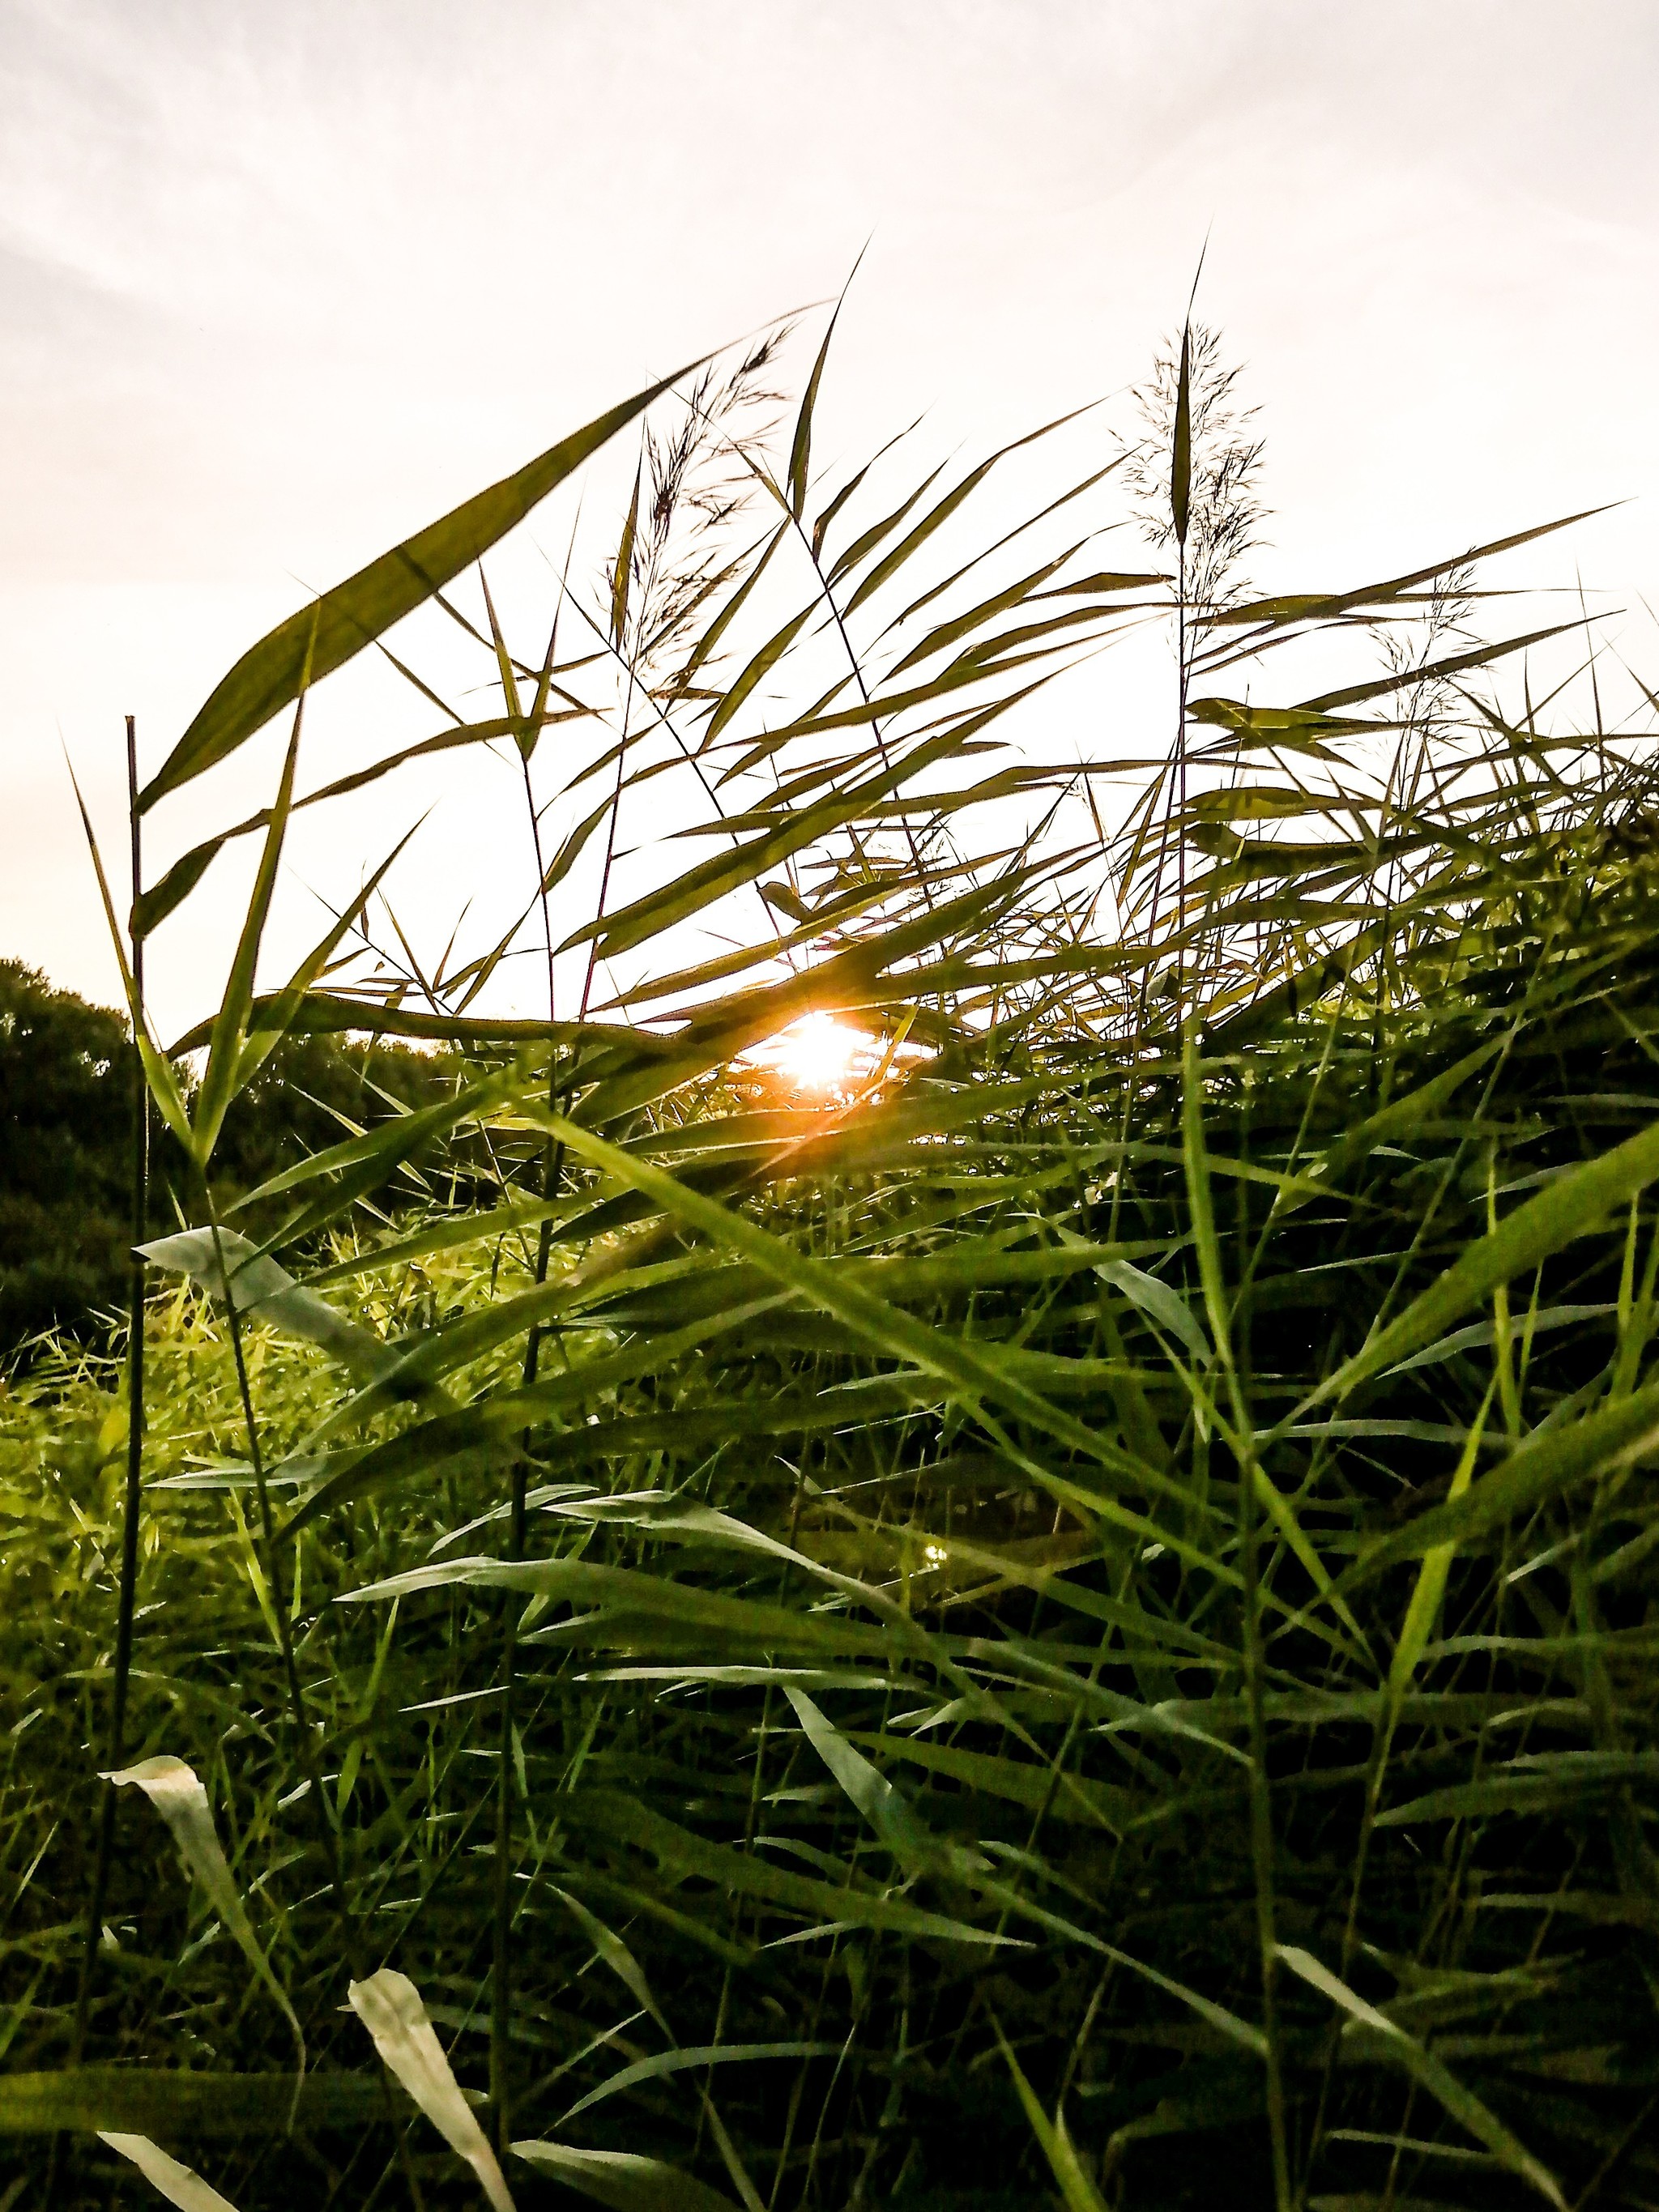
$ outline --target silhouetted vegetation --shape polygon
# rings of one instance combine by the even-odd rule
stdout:
[[[15,960],[0,959],[0,1357],[46,1330],[65,1330],[92,1343],[106,1343],[126,1297],[130,1247],[131,1029],[123,1015],[52,987],[43,975]],[[455,1081],[453,1057],[386,1042],[363,1043],[321,1036],[286,1037],[229,1109],[214,1171],[228,1193],[240,1193],[368,1123],[435,1102]],[[163,1235],[189,1214],[190,1184],[179,1143],[164,1127],[155,1139],[150,1188],[150,1234]],[[378,1180],[363,1195],[368,1204],[389,1211],[421,1196],[420,1159]]]

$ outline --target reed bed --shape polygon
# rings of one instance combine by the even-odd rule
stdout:
[[[1647,709],[1619,725],[1531,696],[1530,653],[1594,652],[1577,622],[1478,636],[1486,563],[1538,532],[1369,586],[1264,599],[1244,583],[1259,451],[1211,334],[1189,326],[1145,395],[1144,421],[1009,532],[970,532],[1004,456],[893,486],[896,466],[818,473],[813,435],[830,338],[781,417],[773,342],[643,392],[301,611],[241,660],[131,803],[132,913],[101,874],[138,1037],[134,1218],[153,1118],[192,1159],[200,1206],[148,1254],[125,1367],[63,1346],[0,1401],[5,1735],[0,2203],[368,2206],[591,2200],[618,2207],[1158,2206],[1642,2206],[1659,2201],[1659,1753],[1654,1690],[1659,1289],[1659,821]],[[517,757],[525,892],[507,936],[433,964],[396,927],[379,872],[284,987],[257,987],[284,838],[298,809],[465,746]],[[282,1037],[311,1030],[442,1041],[459,1054],[443,1100],[378,1120],[234,1194],[214,1173],[224,1115]],[[629,437],[641,461],[599,592],[567,565],[539,643],[509,638],[483,562],[605,445]],[[1018,745],[1049,678],[1151,628],[1172,641],[1166,732],[1037,765]],[[222,1003],[171,1045],[145,1021],[143,952],[234,839],[263,854]],[[441,726],[371,769],[301,790],[305,702],[348,659],[380,647]],[[273,805],[143,882],[142,843],[173,796],[285,714],[293,729]],[[793,1092],[757,1051],[809,1016],[858,1030],[864,1054],[830,1096]],[[448,709],[398,626],[417,617],[479,657],[483,713]],[[1262,695],[1304,646],[1348,660],[1349,680],[1282,705]],[[1136,565],[1101,567],[1101,521],[1125,484],[1152,533]],[[537,1012],[486,1016],[503,975],[545,972]],[[404,1202],[363,1206],[408,1161]]]

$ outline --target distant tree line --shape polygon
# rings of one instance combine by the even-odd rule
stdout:
[[[15,960],[0,959],[0,1357],[48,1328],[100,1336],[125,1304],[130,1235],[131,1040],[125,1016],[52,986],[44,975]],[[285,1041],[232,1107],[215,1161],[215,1182],[228,1199],[254,1188],[289,1164],[397,1110],[428,1105],[454,1085],[457,1058],[382,1042],[366,1044],[310,1036]],[[152,1138],[149,1234],[161,1235],[195,1216],[185,1156],[170,1133],[157,1128]],[[407,1177],[368,1193],[368,1203],[389,1212],[416,1194]]]

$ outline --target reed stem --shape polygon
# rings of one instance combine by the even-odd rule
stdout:
[[[286,1584],[246,1360],[241,1320],[223,1247],[220,1221],[205,1170],[199,1176],[200,1194],[213,1242],[215,1263],[223,1293],[250,1464],[253,1473],[260,1527],[260,1547],[301,1773],[337,1909],[345,1956],[354,1979],[362,1974],[355,1931],[346,1897],[338,1838],[327,1808],[319,1765],[297,1668]]]
[[[138,1248],[146,1241],[149,1137],[149,1092],[135,1024],[131,1059],[130,1212],[131,1256],[128,1304],[126,1464],[112,1690],[94,1868],[77,1984],[70,2063],[82,2064],[89,2027],[93,1984],[112,1863],[118,1791],[106,1777],[123,1766],[136,1613],[144,1427],[144,1311],[147,1267]],[[130,958],[137,1003],[142,1008],[143,998],[143,940],[136,926],[143,884],[141,818],[137,805],[136,717],[125,717],[132,908],[129,926]],[[46,2203],[54,2202],[64,2138],[54,2139],[47,2182]]]

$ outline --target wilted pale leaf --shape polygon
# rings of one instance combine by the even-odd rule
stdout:
[[[419,1991],[409,1977],[385,1967],[362,1981],[349,1984],[349,2003],[367,2027],[385,2063],[459,2154],[473,2167],[495,2212],[515,2212],[513,2198],[495,2154],[461,2090],[429,2021]]]
[[[373,1377],[395,1364],[397,1355],[374,1334],[342,1315],[315,1293],[302,1287],[278,1262],[235,1231],[221,1230],[218,1243],[229,1271],[229,1291],[238,1313],[318,1346],[350,1368]],[[211,1229],[187,1230],[137,1248],[152,1265],[187,1274],[195,1285],[222,1302],[227,1302],[226,1281]]]
[[[300,2075],[306,2070],[305,2043],[296,2014],[270,1968],[247,1916],[220,1845],[205,1789],[188,1763],[167,1755],[156,1755],[127,1769],[107,1773],[102,1778],[116,1786],[137,1785],[167,1823],[188,1873],[199,1883],[226,1929],[230,1932],[287,2018],[296,2047]]]
[[[236,2212],[236,2208],[191,2169],[172,2157],[146,2136],[99,2130],[100,2140],[133,2163],[161,2193],[183,2212]]]

